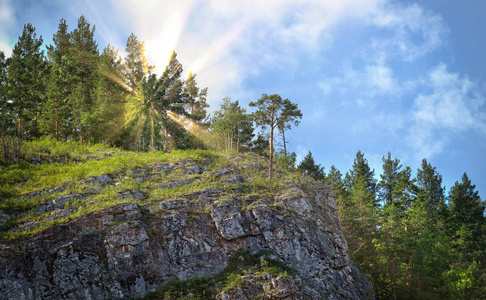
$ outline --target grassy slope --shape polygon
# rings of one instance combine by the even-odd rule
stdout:
[[[231,164],[234,168],[235,162],[222,154],[206,150],[196,150],[174,151],[170,153],[156,152],[147,153],[124,151],[103,145],[83,145],[73,142],[58,142],[47,139],[24,144],[24,158],[26,162],[34,162],[38,164],[23,163],[21,169],[16,165],[0,169],[0,210],[10,216],[10,220],[0,227],[0,241],[6,242],[27,237],[53,225],[69,221],[83,215],[125,202],[137,202],[140,206],[155,201],[164,201],[173,199],[212,187],[226,188],[228,192],[226,196],[231,196],[231,184],[225,184],[210,175]],[[244,172],[251,172],[252,182],[243,184],[246,194],[271,195],[285,184],[283,180],[275,180],[268,182],[265,175],[255,171],[248,170]],[[207,158],[210,158],[209,174],[188,174],[176,169],[172,172],[154,171],[151,166],[178,161],[191,160],[190,164],[197,165],[207,164]],[[65,208],[70,208],[69,212],[61,216],[53,216],[54,212],[36,213],[36,207],[48,203],[61,196],[90,194],[88,198],[78,201],[70,201]],[[111,176],[114,180],[100,191],[88,191],[82,181],[88,178],[105,174]],[[190,184],[163,189],[154,188],[157,186],[187,178],[194,180]],[[145,199],[121,198],[115,195],[127,191],[140,191],[145,195]],[[68,186],[63,192],[46,193],[45,191],[63,185]],[[145,169],[144,175],[134,175],[128,171]],[[145,176],[149,179],[142,183],[133,179],[138,176]],[[246,163],[255,161],[254,157],[246,156]],[[245,164],[245,160],[238,163]],[[266,161],[259,161],[265,165]]]

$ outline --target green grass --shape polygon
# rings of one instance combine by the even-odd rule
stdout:
[[[38,165],[22,163],[20,169],[17,164],[7,167],[0,167],[0,209],[11,215],[11,219],[3,227],[0,232],[0,240],[7,241],[28,237],[51,226],[69,221],[86,214],[102,210],[108,207],[128,202],[136,202],[140,207],[155,202],[186,199],[188,195],[216,187],[222,191],[218,201],[232,200],[242,195],[255,196],[255,201],[245,204],[247,209],[253,209],[263,197],[270,197],[286,188],[285,181],[289,174],[281,174],[269,182],[262,170],[242,169],[242,174],[248,179],[240,185],[220,182],[222,178],[214,178],[216,172],[230,168],[241,168],[249,163],[260,162],[264,168],[266,162],[251,155],[238,155],[238,158],[208,150],[195,150],[173,151],[169,153],[159,152],[139,152],[125,151],[100,144],[95,145],[72,142],[58,142],[51,139],[43,139],[25,143],[23,157],[28,162],[34,157],[49,158],[51,162]],[[50,213],[36,215],[31,212],[33,208],[63,195],[82,194],[84,193],[94,194],[91,198],[74,201],[66,206],[74,210],[73,214],[57,219],[48,221],[44,220]],[[209,165],[205,174],[187,174],[177,169],[170,172],[152,170],[151,166],[173,162],[192,160],[199,165],[208,163],[207,158],[210,158]],[[87,186],[80,184],[84,179],[102,175],[110,175],[114,181],[104,187],[101,191],[84,191]],[[145,199],[118,199],[115,195],[121,192],[137,190],[145,195]],[[32,192],[40,192],[62,185],[69,185],[64,192],[44,193],[30,198],[22,196]],[[194,181],[186,185],[163,189],[155,188],[161,185],[191,177]],[[148,180],[142,183],[133,180],[134,175],[127,174],[128,170],[146,169],[144,176],[148,176]],[[207,203],[197,203],[193,200],[190,207],[197,213],[206,213],[210,211]],[[10,232],[14,228],[27,222],[35,222],[35,229]],[[149,177],[158,173],[159,177]],[[116,182],[116,186],[110,185]]]

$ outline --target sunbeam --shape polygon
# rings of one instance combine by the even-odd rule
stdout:
[[[206,146],[211,149],[216,150],[220,149],[221,141],[221,137],[212,133],[202,126],[196,122],[186,117],[171,111],[168,111],[167,114],[169,118],[183,127]]]

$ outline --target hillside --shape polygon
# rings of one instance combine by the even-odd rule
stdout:
[[[133,297],[153,299],[374,299],[373,287],[350,259],[331,189],[308,178],[277,172],[272,183],[267,180],[267,161],[255,154],[225,156],[211,151],[175,151],[171,153],[132,153],[100,146],[85,147],[72,143],[60,144],[50,140],[30,144],[26,159],[37,165],[24,165],[20,171],[14,168],[2,170],[1,212],[0,299],[124,299]]]

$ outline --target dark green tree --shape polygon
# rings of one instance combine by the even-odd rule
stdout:
[[[20,37],[17,43],[14,47],[13,52],[8,65],[8,76],[9,98],[12,102],[16,114],[17,132],[19,141],[26,139],[36,138],[40,136],[39,123],[40,116],[45,99],[46,90],[47,64],[44,56],[44,52],[41,48],[43,42],[42,37],[38,38],[34,27],[30,24],[26,24]]]
[[[252,151],[260,155],[268,158],[269,156],[269,138],[267,134],[260,132],[259,131],[256,138],[252,141],[252,145],[251,150]]]
[[[8,101],[8,94],[7,71],[7,61],[3,51],[0,51],[0,131],[1,147],[2,157],[0,158],[5,166],[9,165],[13,160],[15,140],[14,138],[17,132],[15,125],[14,111],[12,105]]]
[[[44,113],[41,122],[42,133],[54,137],[57,141],[62,140],[67,140],[71,130],[70,125],[72,118],[72,112],[69,105],[69,98],[75,85],[75,81],[72,72],[72,65],[69,56],[69,50],[71,46],[70,34],[68,31],[68,26],[65,20],[61,19],[59,24],[58,31],[53,36],[54,45],[47,46],[49,59],[50,75],[49,82],[47,86],[47,100],[44,109]]]
[[[195,73],[190,72],[186,81],[185,81],[183,93],[185,108],[189,115],[190,119],[197,122],[201,122],[207,118],[207,108],[210,106],[207,102],[207,95],[208,89],[206,88],[201,89],[197,86],[196,77]]]
[[[99,71],[100,75],[96,87],[97,96],[93,113],[93,121],[96,129],[93,133],[93,139],[97,142],[104,142],[113,145],[122,145],[123,124],[125,123],[125,105],[126,97],[129,93],[123,84],[123,64],[122,59],[117,50],[109,45],[104,48],[99,60]]]
[[[369,167],[368,162],[361,151],[358,151],[351,170],[346,175],[345,180],[345,184],[347,191],[339,202],[344,230],[347,237],[349,247],[351,254],[354,259],[365,271],[370,272],[372,266],[376,264],[374,252],[374,241],[378,240],[377,231],[378,219],[376,193],[376,179],[374,179],[374,171]]]
[[[444,198],[444,187],[442,187],[442,175],[439,174],[435,167],[428,163],[426,159],[422,160],[421,168],[417,172],[416,182],[418,190],[417,191],[417,197],[415,205],[423,210],[427,217],[425,226],[436,227],[444,227],[447,211]]]
[[[69,99],[71,109],[73,113],[73,132],[72,137],[82,143],[86,140],[93,140],[92,137],[94,128],[93,115],[93,107],[96,97],[96,83],[98,80],[98,65],[99,53],[96,41],[94,40],[95,26],[91,26],[87,21],[83,15],[78,20],[77,26],[70,35],[71,43],[69,50],[69,57],[73,78],[75,85]]]
[[[383,173],[380,175],[381,179],[378,185],[379,193],[381,200],[384,205],[391,204],[394,198],[394,191],[398,181],[398,174],[401,167],[400,160],[396,158],[394,159],[391,158],[391,154],[389,151],[386,159],[383,155],[382,161],[383,159]]]
[[[256,107],[257,111],[253,114],[257,125],[261,125],[265,128],[267,125],[270,129],[269,154],[270,158],[269,179],[272,180],[273,170],[274,137],[275,128],[290,128],[291,125],[297,126],[302,117],[302,113],[298,108],[297,104],[291,102],[287,99],[282,99],[281,95],[275,94],[271,95],[263,94],[261,98],[255,102],[250,102],[249,107]]]
[[[316,164],[312,155],[311,151],[309,151],[302,161],[298,164],[297,169],[301,174],[312,177],[314,180],[319,181],[323,181],[325,178],[324,168],[317,164]]]
[[[486,236],[485,205],[465,172],[460,183],[456,181],[449,193],[449,215],[448,228],[449,234],[452,238],[452,246],[455,254],[455,258],[452,267],[448,273],[450,290],[448,291],[457,299],[482,299],[486,298]]]

